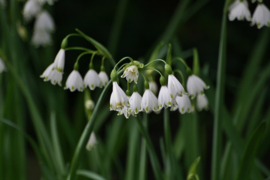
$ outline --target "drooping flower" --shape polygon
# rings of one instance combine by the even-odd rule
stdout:
[[[251,24],[252,26],[256,24],[258,29],[259,29],[264,26],[266,26],[270,27],[270,12],[268,8],[262,3],[260,4],[258,4],[255,10],[252,18],[252,22]]]
[[[125,78],[126,78],[126,79],[130,84],[133,80],[137,85],[138,75],[139,77],[138,67],[134,65],[127,67],[124,72],[122,76],[120,77]]]
[[[62,72],[64,71],[65,59],[65,51],[64,49],[60,49],[55,58],[54,63],[54,67],[57,71]]]
[[[158,104],[160,109],[162,109],[164,107],[166,108],[171,106],[172,104],[172,97],[170,95],[168,88],[166,86],[162,86],[159,93],[158,98]]]
[[[146,89],[143,95],[141,103],[141,111],[145,111],[146,113],[150,113],[152,111],[158,112],[159,110],[158,100],[156,96],[155,96],[151,90],[147,89]]]
[[[134,91],[129,100],[130,106],[131,114],[134,116],[139,113],[139,112],[141,108],[141,104],[142,98],[140,94],[136,91],[135,93]]]
[[[89,69],[87,73],[84,78],[84,86],[87,87],[87,86],[92,90],[93,90],[97,87],[101,87],[100,88],[102,87],[102,83],[97,73],[94,69]]]
[[[54,31],[55,27],[54,21],[53,20],[50,14],[46,11],[42,11],[42,12],[38,14],[34,25],[34,31],[43,31],[50,32]]]
[[[129,119],[129,118],[131,111],[128,107],[124,106],[121,110],[120,108],[117,115],[123,115],[124,113],[125,118],[128,119]]]
[[[205,94],[198,94],[197,99],[197,104],[196,102],[197,108],[200,112],[202,109],[208,110],[208,100]]]
[[[185,112],[189,113],[193,111],[193,106],[192,108],[191,102],[188,95],[186,94],[185,93],[182,97],[178,96],[176,97],[176,101],[178,105],[179,111],[182,114],[187,113]]]
[[[58,84],[60,86],[62,86],[62,79],[63,73],[60,72],[56,70],[52,70],[49,74],[47,79],[44,79],[44,81],[51,81],[51,82],[53,85]]]
[[[98,75],[102,84],[102,87],[105,87],[107,84],[109,80],[107,75],[105,71],[100,71],[100,73]]]
[[[239,20],[243,20],[244,18],[248,21],[252,20],[251,19],[251,17],[250,12],[248,8],[248,4],[246,0],[242,1],[241,1],[238,0],[234,2],[229,8],[229,20],[232,21],[236,18]]]
[[[154,81],[149,81],[149,89],[155,94],[157,94],[158,90],[158,86],[156,82]]]
[[[50,64],[42,74],[42,75],[39,77],[44,78],[44,81],[47,81],[49,77],[49,76],[52,72],[53,71],[54,63],[53,63],[51,64]]]
[[[25,3],[24,7],[23,12],[24,19],[27,21],[29,21],[39,13],[41,9],[41,4],[39,3],[35,0],[29,0]]]
[[[52,42],[51,34],[49,32],[45,31],[34,31],[34,33],[31,40],[32,43],[35,47],[44,46],[50,45]]]
[[[113,110],[118,111],[123,108],[125,107],[123,106],[129,106],[128,98],[127,97],[123,90],[121,88],[115,80],[113,83],[113,89],[110,99],[110,110]]]
[[[75,91],[77,88],[77,90],[82,92],[84,88],[83,80],[80,74],[77,70],[73,70],[70,75],[69,75],[64,89],[70,89],[71,92]]]
[[[6,68],[4,63],[2,59],[0,57],[0,72],[1,74],[4,70],[5,71]]]
[[[182,85],[181,84],[176,78],[173,74],[170,74],[168,77],[168,88],[170,95],[172,99],[176,99],[175,98],[177,95],[179,96],[183,96],[181,95],[185,94],[185,91]]]
[[[92,132],[89,138],[88,142],[86,146],[86,149],[89,151],[96,146],[97,142],[95,135],[95,134],[96,133]]]
[[[187,90],[192,99],[196,97],[197,94],[202,94],[204,93],[204,89],[208,89],[210,87],[206,85],[203,80],[198,77],[199,76],[194,75],[190,75],[188,78],[187,83]]]

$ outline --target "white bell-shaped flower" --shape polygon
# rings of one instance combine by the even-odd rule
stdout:
[[[133,93],[130,98],[129,100],[130,106],[131,114],[134,116],[139,113],[139,112],[141,108],[141,103],[142,99],[141,95],[137,92],[133,92]]]
[[[84,88],[83,80],[80,74],[77,70],[73,70],[69,76],[68,76],[64,90],[65,89],[70,89],[71,93],[72,92],[76,90],[80,91],[82,92]]]
[[[51,44],[52,42],[51,34],[49,32],[45,31],[34,31],[31,41],[32,44],[36,47],[43,46],[47,46]]]
[[[189,113],[193,111],[193,106],[192,108],[191,102],[188,95],[184,94],[184,95],[180,97],[181,96],[177,96],[176,99],[177,105],[178,103],[179,112],[182,114],[187,113],[185,112]]]
[[[5,68],[5,64],[1,58],[0,59],[0,72],[1,74],[4,70],[5,72],[6,66]]]
[[[41,4],[35,0],[28,0],[25,4],[23,10],[23,15],[25,20],[28,21],[29,21],[38,14],[41,10]]]
[[[259,29],[264,26],[266,26],[270,27],[270,12],[268,8],[263,4],[258,4],[255,10],[252,18],[252,22],[251,25],[255,25],[256,24],[258,28]]]
[[[89,138],[88,142],[86,146],[86,149],[89,151],[96,146],[97,142],[95,135],[95,134],[96,133],[92,132]]]
[[[105,87],[107,84],[109,80],[109,79],[105,71],[100,71],[100,73],[98,75],[100,80],[102,84],[102,87]]]
[[[157,94],[158,90],[158,86],[156,82],[154,81],[149,81],[149,89],[155,94]]]
[[[183,96],[181,95],[185,94],[185,91],[182,85],[181,84],[176,78],[173,74],[170,74],[168,77],[168,88],[170,95],[172,99],[176,99],[175,98],[177,95],[179,96]]]
[[[46,11],[42,11],[42,12],[38,14],[34,25],[34,30],[37,31],[45,31],[50,32],[54,31],[55,27],[55,25],[53,20],[50,14]]]
[[[54,63],[54,67],[57,71],[62,72],[64,71],[65,59],[65,51],[64,49],[60,49],[55,58]]]
[[[208,100],[205,94],[198,94],[196,103],[197,107],[197,108],[200,112],[202,109],[208,110]]]
[[[158,100],[156,96],[155,96],[151,90],[147,89],[146,89],[143,95],[141,103],[141,111],[145,111],[146,113],[150,113],[152,110],[156,112],[158,112],[159,111]]]
[[[87,86],[92,90],[93,90],[97,87],[101,87],[100,88],[102,87],[102,83],[97,73],[94,69],[89,69],[87,73],[84,78],[84,86],[87,87]]]
[[[113,89],[110,99],[110,110],[114,110],[117,111],[121,110],[125,106],[129,106],[129,102],[127,97],[123,90],[121,88],[116,81],[114,82],[113,83]]]
[[[229,20],[232,21],[236,18],[239,20],[243,20],[244,18],[248,21],[252,20],[251,19],[251,17],[250,12],[248,8],[248,4],[246,0],[244,1],[237,1],[232,4],[229,8]]]
[[[43,80],[46,81],[51,73],[52,73],[54,65],[54,63],[50,64],[42,74],[40,77],[45,79]]]
[[[126,119],[129,119],[129,117],[131,113],[131,111],[128,107],[124,106],[123,108],[118,110],[118,114],[116,115],[124,115]]]
[[[126,78],[126,79],[130,84],[133,80],[137,85],[138,75],[139,77],[138,67],[134,65],[127,67],[124,72],[122,76],[120,77],[125,78]]]
[[[192,99],[196,97],[197,94],[202,94],[204,93],[204,89],[208,89],[210,87],[206,85],[203,80],[198,77],[199,76],[194,75],[190,75],[188,78],[187,83],[187,90]]]
[[[63,73],[60,72],[56,70],[51,70],[51,73],[50,71],[47,80],[45,77],[44,81],[52,81],[50,82],[54,85],[57,84],[61,86],[62,84],[62,79]]]
[[[162,109],[164,107],[166,108],[171,106],[172,104],[172,97],[170,95],[168,88],[166,86],[162,86],[159,93],[158,98],[158,104],[160,109]]]

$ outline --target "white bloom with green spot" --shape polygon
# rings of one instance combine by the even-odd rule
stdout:
[[[113,89],[110,99],[110,108],[111,112],[113,110],[117,111],[122,110],[125,106],[129,106],[129,102],[127,97],[123,90],[121,88],[115,80],[113,83]]]
[[[88,142],[86,146],[86,149],[89,151],[96,146],[97,142],[95,135],[95,134],[96,133],[92,132],[89,138]]]
[[[70,89],[71,93],[72,92],[76,90],[81,91],[81,93],[84,89],[83,79],[82,78],[80,74],[77,70],[73,70],[69,76],[68,76],[64,90],[65,89]]]
[[[155,96],[151,90],[147,89],[146,89],[143,95],[141,103],[141,110],[139,111],[145,111],[146,113],[150,113],[152,111],[158,112],[159,110],[158,100],[156,96]]]
[[[97,87],[101,87],[100,88],[102,87],[102,83],[97,73],[94,69],[89,69],[87,73],[84,78],[84,86],[87,87],[87,86],[92,90],[93,90]]]
[[[52,42],[51,34],[49,32],[45,31],[34,31],[31,41],[32,44],[36,47],[43,46],[47,46],[51,44]]]
[[[130,84],[133,80],[137,85],[138,75],[139,77],[138,67],[134,65],[127,67],[121,77],[123,78],[127,78],[126,79]]]
[[[46,11],[43,11],[37,15],[36,20],[34,26],[34,31],[43,31],[50,32],[54,31],[55,27],[54,21],[53,20],[50,14]]]
[[[195,98],[197,94],[204,94],[204,89],[208,89],[210,87],[206,85],[203,80],[198,77],[199,76],[194,75],[190,75],[188,78],[187,83],[187,90],[192,99]]]
[[[41,4],[39,3],[35,0],[28,0],[25,4],[23,10],[23,15],[25,20],[28,21],[29,21],[38,14],[41,10]]]
[[[57,71],[62,72],[64,71],[65,59],[65,51],[64,49],[60,49],[54,61],[54,67]]]
[[[183,96],[179,97],[181,96],[177,96],[176,99],[176,101],[178,105],[179,112],[182,114],[187,113],[185,112],[189,113],[193,111],[193,106],[192,108],[191,102],[188,95],[187,94],[183,94]]]
[[[126,119],[129,119],[130,113],[131,115],[131,110],[125,106],[123,108],[118,110],[118,114],[116,115],[124,115]]]
[[[109,80],[109,79],[105,71],[100,71],[100,73],[98,75],[102,84],[102,87],[105,87],[107,84]]]
[[[142,99],[141,95],[137,92],[133,92],[133,93],[129,100],[131,112],[132,115],[134,116],[139,113],[139,112],[141,108],[141,103]]]
[[[149,89],[155,94],[157,94],[158,90],[158,86],[156,82],[154,81],[150,81],[149,84]]]
[[[51,82],[53,85],[58,84],[60,86],[62,86],[62,79],[63,73],[60,72],[56,70],[51,70],[51,72],[49,74],[47,80],[45,77],[44,81],[51,81]]]
[[[166,86],[162,86],[159,93],[158,98],[158,104],[160,109],[164,108],[162,107],[168,108],[166,107],[171,107],[172,103],[172,97],[170,95],[168,88]]]
[[[176,78],[173,74],[170,74],[168,77],[168,87],[169,93],[172,99],[175,99],[177,95],[179,96],[183,96],[181,95],[185,94],[185,91],[182,85],[181,84]]]
[[[5,71],[6,68],[4,63],[2,59],[0,57],[0,72],[1,74],[4,70]]]
[[[251,24],[252,26],[256,24],[258,29],[263,28],[261,27],[266,26],[270,27],[270,12],[268,8],[263,4],[258,4],[255,10],[252,18],[252,22]]]
[[[196,103],[197,107],[197,108],[199,111],[204,110],[202,109],[208,110],[208,100],[205,94],[198,94]]]
[[[239,20],[244,20],[244,18],[248,21],[252,20],[251,19],[251,17],[250,12],[248,8],[248,4],[246,0],[242,1],[237,1],[232,4],[229,8],[229,20],[232,21],[236,19],[237,18]]]

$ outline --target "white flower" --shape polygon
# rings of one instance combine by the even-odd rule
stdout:
[[[177,80],[175,76],[171,74],[171,75],[168,76],[168,88],[170,95],[172,99],[176,99],[175,98],[177,95],[179,96],[183,96],[181,95],[185,94],[185,91],[183,87],[179,81]]]
[[[75,91],[77,88],[77,90],[82,92],[84,88],[83,81],[83,80],[80,74],[77,70],[73,70],[69,76],[68,76],[64,90],[65,89],[70,89],[71,92]]]
[[[97,142],[95,135],[95,134],[96,133],[92,132],[89,138],[88,142],[86,146],[86,149],[89,151],[94,147],[96,146]]]
[[[54,31],[55,27],[54,22],[50,14],[46,11],[42,11],[42,12],[38,14],[34,25],[34,30],[37,31],[45,31],[50,32]]]
[[[89,69],[87,73],[84,78],[84,86],[87,87],[87,86],[92,90],[93,90],[97,87],[102,87],[102,83],[96,71],[92,69]]]
[[[205,94],[198,94],[197,99],[197,109],[200,111],[203,109],[207,110],[208,108],[208,100]]]
[[[109,79],[105,71],[100,71],[100,73],[98,75],[100,80],[102,84],[102,87],[105,87],[107,84],[109,80]]]
[[[28,21],[32,19],[34,17],[40,12],[41,8],[41,4],[39,3],[35,0],[29,0],[25,3],[23,11],[23,15],[25,20]]]
[[[42,46],[46,46],[51,44],[52,40],[51,38],[51,34],[49,32],[43,31],[34,31],[31,41],[33,45],[37,47]]]
[[[171,106],[172,104],[172,97],[170,95],[168,88],[166,86],[162,86],[159,93],[158,97],[158,101],[159,107],[160,109],[164,107],[166,108]]]
[[[47,2],[49,5],[53,5],[54,4],[54,0],[35,0],[41,4],[43,4]]]
[[[155,96],[151,90],[147,89],[146,89],[143,95],[141,103],[141,110],[139,111],[145,111],[146,113],[150,113],[152,110],[156,112],[158,112],[159,111],[158,100],[156,96]]]
[[[45,79],[43,80],[46,81],[51,73],[52,73],[53,69],[54,63],[53,63],[49,65],[40,77]]]
[[[236,1],[232,2],[228,8],[228,9],[230,12],[233,8],[234,10],[234,7],[238,5],[240,2],[241,4],[240,0],[234,0]],[[248,8],[248,2],[245,0],[243,1],[242,1]]]
[[[229,20],[232,21],[236,18],[239,20],[243,20],[244,18],[248,21],[252,20],[251,19],[250,12],[248,8],[248,4],[247,1],[242,1],[244,2],[237,0],[239,1],[234,2],[229,8]]]
[[[141,95],[137,92],[133,92],[133,93],[129,100],[131,112],[132,115],[134,116],[139,113],[139,112],[141,108],[141,103],[142,99]]]
[[[196,94],[202,94],[204,93],[204,89],[208,89],[210,87],[206,85],[203,80],[198,77],[199,76],[192,75],[188,77],[187,84],[187,90],[192,99],[196,97]]]
[[[64,74],[54,69],[54,63],[51,64],[51,65],[46,68],[46,69],[40,77],[45,79],[43,80],[46,81],[51,81],[51,82],[54,86],[57,82],[61,87],[62,75]]]
[[[54,67],[57,71],[62,72],[64,71],[65,59],[65,51],[64,49],[60,49],[55,58],[54,63]]]
[[[129,104],[128,99],[125,93],[124,92],[117,83],[118,82],[113,82],[113,89],[110,99],[110,110],[115,110],[117,111],[121,109],[125,106],[128,106]]]
[[[123,115],[127,118],[125,119],[129,119],[129,117],[131,112],[130,109],[125,106],[123,108],[118,110],[118,114],[116,115],[120,115],[125,114]]]
[[[268,8],[263,4],[258,4],[255,10],[252,18],[252,22],[251,25],[254,26],[252,25],[256,24],[258,28],[259,29],[264,26],[266,26],[270,27],[270,12]]]
[[[120,77],[125,78],[126,76],[126,80],[130,83],[133,81],[137,84],[138,76],[139,74],[137,66],[133,65],[131,66],[126,68],[122,76]]]
[[[6,68],[4,63],[2,59],[0,57],[0,72],[1,74],[4,70],[5,71]]]
[[[252,3],[255,3],[257,1],[261,3],[264,1],[262,0],[252,0]]]
[[[149,89],[155,94],[157,94],[158,90],[158,86],[156,82],[154,81],[150,81],[149,84]]]
[[[187,112],[189,113],[193,111],[193,107],[191,106],[191,102],[188,95],[184,94],[182,97],[178,96],[176,97],[176,101],[178,105],[179,111],[182,115],[183,114]]]

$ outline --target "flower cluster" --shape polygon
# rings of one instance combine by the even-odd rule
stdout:
[[[42,9],[42,6],[46,3],[50,4],[51,5],[53,4],[54,0],[27,0],[27,1],[24,6],[23,12],[24,20],[28,22],[34,18],[36,18],[34,25],[34,31],[31,42],[37,47],[40,46],[45,46],[51,44],[51,34],[54,30],[55,29],[55,25],[53,20],[51,16],[47,11]]]
[[[146,70],[143,65],[141,66],[137,66],[138,62],[132,60],[132,62],[126,65],[123,69],[118,70],[118,73],[114,68],[111,74],[111,78],[113,82],[113,88],[110,99],[110,111],[118,111],[118,115],[124,115],[127,119],[131,115],[136,116],[140,112],[144,112],[149,113],[153,111],[158,113],[164,108],[168,108],[170,107],[172,111],[178,109],[181,114],[188,113],[192,112],[194,109],[191,102],[190,97],[193,99],[197,97],[197,106],[198,110],[207,109],[208,107],[208,101],[204,93],[204,89],[207,89],[208,87],[199,77],[193,74],[190,74],[187,80],[187,93],[183,86],[174,75],[172,72],[171,66],[166,63],[165,66],[165,70],[168,75],[168,82],[166,85],[166,79],[162,74],[160,78],[161,87],[159,92],[158,97],[150,90],[148,81],[146,79],[144,83],[145,89],[142,97],[137,90],[137,82],[140,71]],[[118,79],[117,74],[122,70],[123,70],[122,78],[126,78],[128,86],[134,80],[133,92],[131,96],[128,88],[126,93],[122,90],[118,83]],[[155,81],[151,81],[152,83]]]
[[[259,30],[261,27],[266,26],[270,27],[270,12],[269,10],[262,2],[258,1],[258,4],[253,14],[252,19],[250,13],[250,12],[248,8],[248,4],[247,0],[235,0],[229,7],[229,20],[232,21],[237,18],[238,20],[242,20],[246,19],[247,21],[251,21],[251,24],[252,26],[256,24]],[[254,3],[257,0],[253,0]]]

